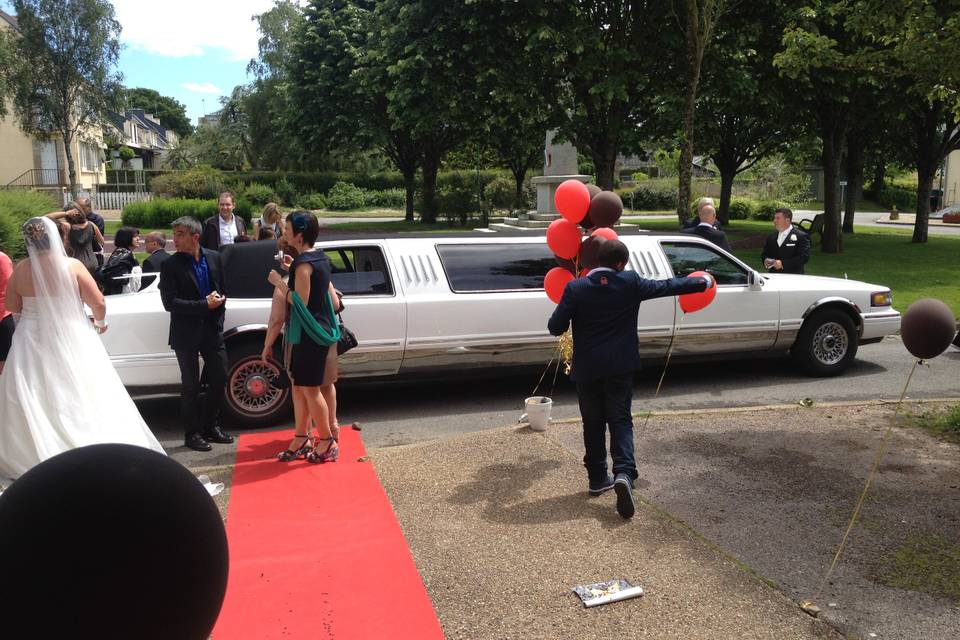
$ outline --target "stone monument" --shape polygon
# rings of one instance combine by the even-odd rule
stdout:
[[[554,203],[554,196],[557,186],[568,179],[578,179],[586,184],[593,176],[578,174],[578,154],[576,149],[570,141],[559,144],[553,143],[557,130],[551,130],[546,133],[545,142],[543,175],[531,179],[531,184],[536,185],[537,195],[536,214],[551,214],[558,216]]]

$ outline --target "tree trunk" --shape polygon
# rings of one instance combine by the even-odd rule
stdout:
[[[857,136],[855,140],[848,143],[848,149],[846,161],[847,190],[845,196],[845,209],[842,228],[843,233],[853,233],[857,198],[863,183],[864,169],[864,146],[861,138]]]
[[[921,149],[921,156],[917,161],[918,181],[916,214],[912,243],[926,243],[928,239],[928,232],[930,208],[930,194],[936,169],[936,162],[931,161],[929,154],[924,155]]]
[[[414,222],[414,209],[416,180],[416,165],[405,168],[403,172],[405,191],[405,220],[408,222]]]
[[[696,79],[699,75],[699,65],[695,74],[691,72],[690,86],[688,86],[683,119],[683,135],[684,139],[679,160],[679,177],[677,207],[678,218],[681,225],[690,217],[690,204],[693,154],[693,134],[696,91]]]
[[[526,163],[522,167],[516,164],[515,164],[510,168],[515,181],[515,193],[514,208],[518,210],[523,208],[524,197],[523,196],[523,186],[527,169]]]
[[[63,138],[64,150],[68,168],[68,176],[71,199],[76,199],[78,195],[76,179],[76,167],[71,148],[73,136],[70,132],[65,131],[60,133]]]
[[[441,159],[437,153],[425,149],[421,162],[423,179],[422,193],[423,197],[423,210],[421,214],[421,222],[428,224],[434,224],[437,220],[438,212],[438,208],[436,200],[436,190],[437,176]]]
[[[823,139],[822,158],[824,173],[824,211],[825,215],[822,236],[821,248],[824,253],[838,253],[842,251],[842,237],[840,221],[839,181],[842,147],[842,136],[837,134],[836,129],[824,131]]]
[[[599,144],[592,145],[591,152],[591,156],[594,162],[596,174],[597,184],[602,190],[612,190],[614,187],[614,175],[617,152],[615,141],[605,140]]]

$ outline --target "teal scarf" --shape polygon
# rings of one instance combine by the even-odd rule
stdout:
[[[327,332],[317,321],[308,309],[299,295],[293,290],[292,295],[292,309],[287,336],[287,341],[292,344],[300,344],[303,332],[318,345],[327,346],[336,344],[341,339],[341,330],[339,322],[333,322],[334,328],[332,332]],[[330,317],[335,318],[332,298],[327,294]]]

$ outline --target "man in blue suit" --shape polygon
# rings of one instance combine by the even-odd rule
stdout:
[[[617,495],[617,512],[625,519],[631,518],[635,511],[632,489],[638,475],[635,462],[632,414],[631,410],[634,372],[641,369],[637,325],[640,302],[648,299],[703,291],[713,285],[712,278],[676,278],[669,280],[647,280],[632,271],[623,271],[629,259],[628,247],[618,239],[602,243],[599,252],[599,266],[588,274],[567,284],[560,302],[548,322],[549,333],[560,336],[573,321],[573,358],[571,376],[576,385],[582,421],[585,450],[584,463],[588,473],[589,495],[597,496],[614,487]],[[610,429],[610,447],[615,478],[607,472],[606,427]]]

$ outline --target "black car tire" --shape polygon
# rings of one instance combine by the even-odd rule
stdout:
[[[853,321],[847,313],[837,309],[825,309],[815,313],[805,321],[790,352],[793,357],[806,373],[814,376],[827,377],[838,375],[850,366],[857,353],[859,336]]]
[[[234,344],[228,344],[228,367],[224,409],[224,427],[261,428],[277,425],[290,416],[292,409],[291,393],[289,387],[284,388],[276,386],[277,373],[282,367],[281,363],[271,359],[274,370],[264,364],[260,357],[262,346],[251,340]]]

